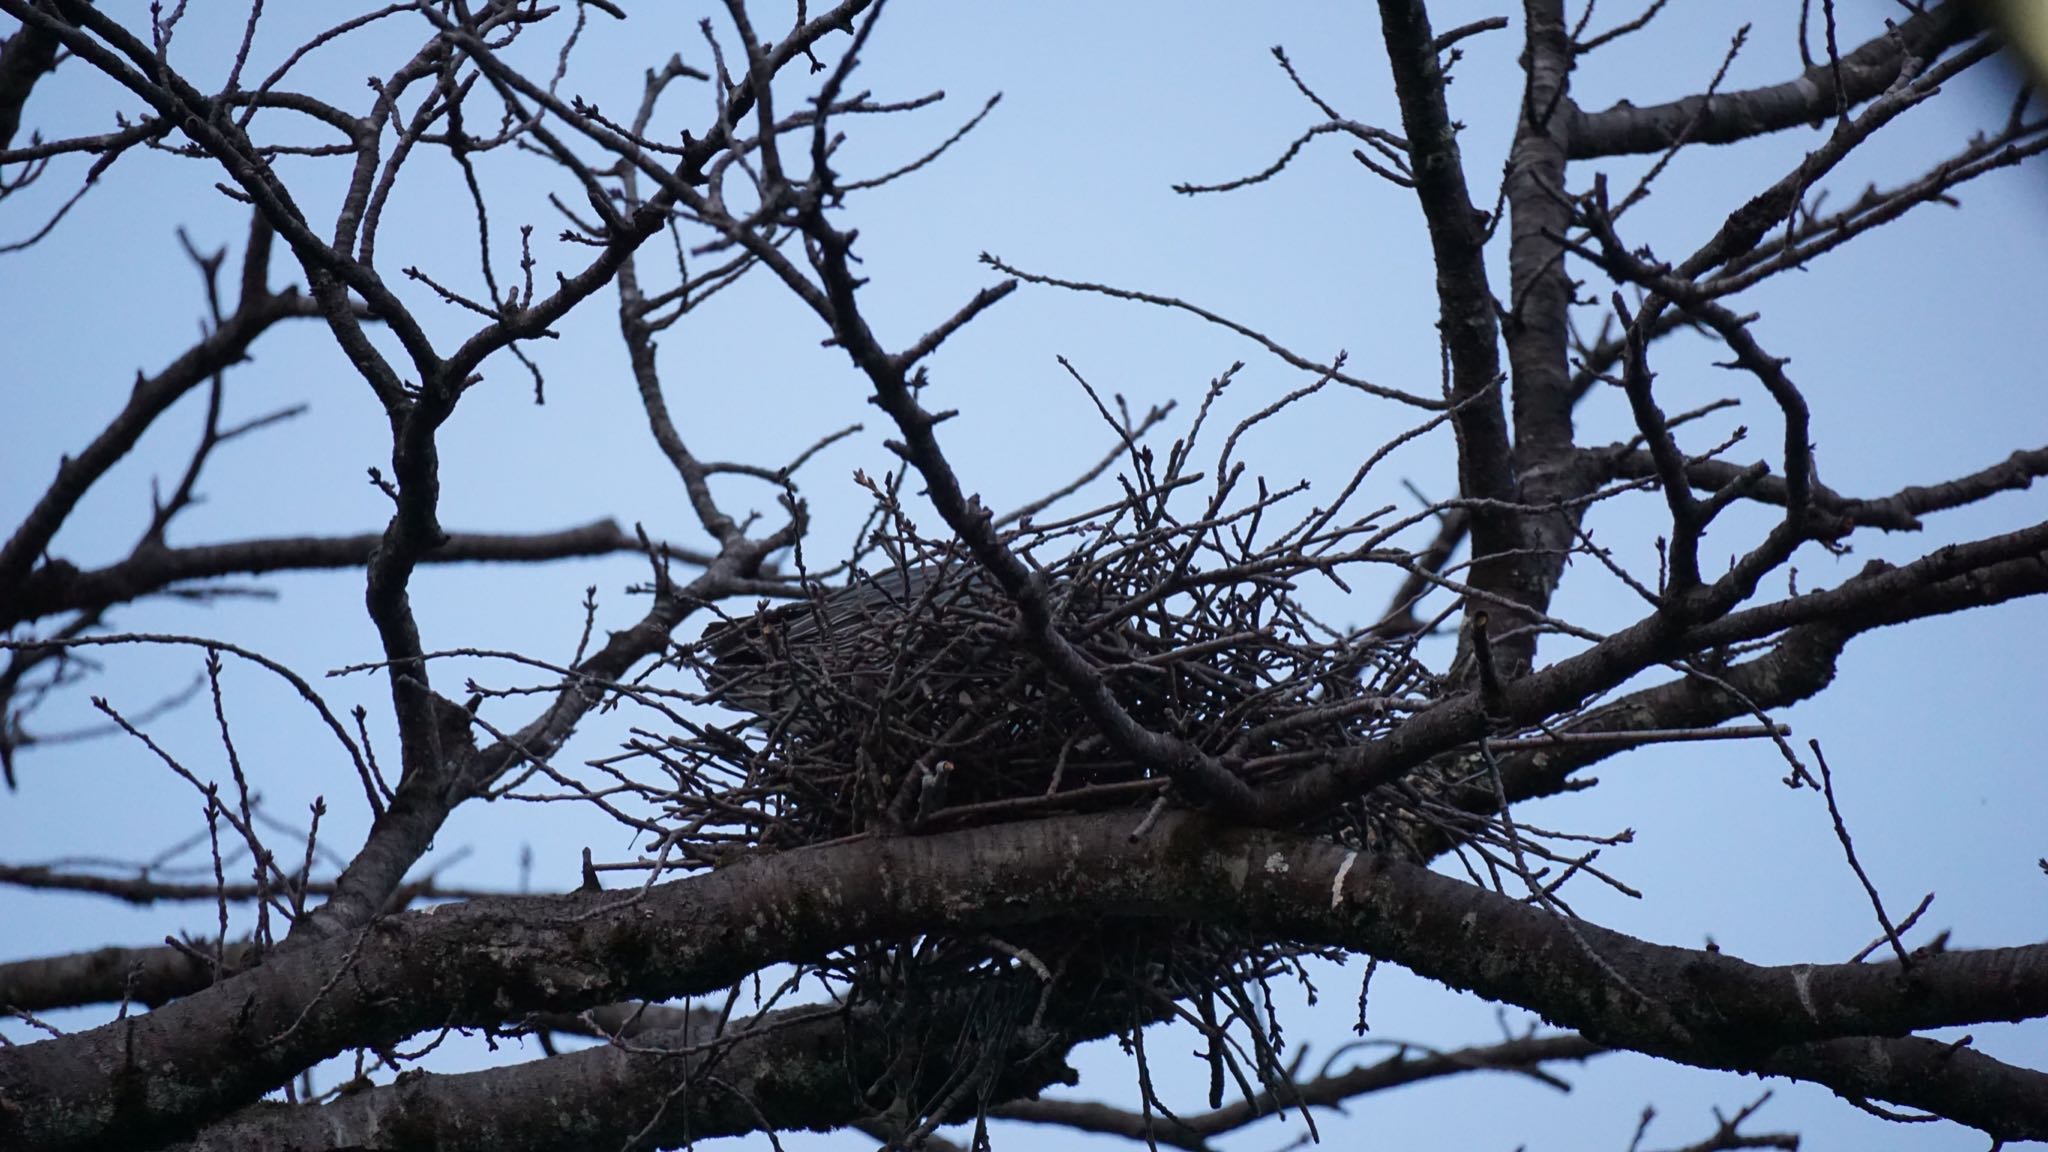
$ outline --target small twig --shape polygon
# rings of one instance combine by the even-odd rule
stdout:
[[[1902,969],[1911,969],[1913,961],[1899,937],[1899,929],[1895,928],[1883,907],[1880,895],[1858,859],[1848,830],[1837,803],[1832,783],[1832,774],[1818,740],[1809,738],[1808,745],[1819,765],[1823,792],[1836,836],[1843,848],[1847,861],[1867,894],[1886,939],[1890,944]]]

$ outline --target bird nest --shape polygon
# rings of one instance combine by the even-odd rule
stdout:
[[[926,835],[1064,811],[1129,809],[1134,833],[1162,806],[1206,799],[1176,794],[1161,765],[1132,756],[1102,728],[1080,692],[1099,687],[1132,722],[1180,741],[1257,789],[1379,738],[1443,688],[1412,656],[1413,638],[1322,625],[1303,602],[1313,581],[1336,584],[1377,562],[1405,576],[1410,555],[1381,548],[1390,532],[1366,521],[1333,524],[1335,509],[1319,509],[1262,544],[1259,519],[1288,494],[1267,494],[1224,513],[1225,482],[1200,518],[1177,519],[1165,509],[1171,479],[1126,490],[1127,500],[1061,523],[1010,528],[1002,543],[1032,566],[1045,592],[1051,629],[1087,671],[1058,674],[1043,659],[1045,633],[1026,627],[1019,605],[958,543],[920,538],[887,497],[890,530],[869,538],[881,560],[847,578],[803,581],[794,601],[715,623],[673,658],[701,681],[697,711],[665,710],[676,730],[647,732],[605,768],[622,781],[627,758],[660,765],[660,785],[625,785],[663,809],[652,870],[716,868],[729,859],[870,835]],[[1014,924],[1002,936],[942,932],[861,943],[818,960],[810,970],[844,983],[848,1003],[870,996],[902,1007],[939,990],[1020,985],[1028,1018],[1063,1027],[1106,1013],[1133,1031],[1191,1005],[1224,1061],[1234,1043],[1256,1055],[1240,1079],[1283,1085],[1279,1043],[1255,1005],[1272,1002],[1262,986],[1278,974],[1302,975],[1303,946],[1200,921],[1115,918]],[[1302,829],[1357,848],[1405,841],[1429,799],[1408,780],[1305,819]]]
[[[1163,803],[1170,787],[1156,767],[1132,760],[1097,727],[1072,689],[1034,656],[1014,604],[972,560],[950,549],[898,550],[895,561],[837,588],[810,587],[802,600],[713,626],[687,659],[698,665],[708,701],[745,716],[735,724],[702,727],[669,749],[686,755],[697,795],[673,794],[669,815],[689,824],[693,841],[716,825],[757,849],[776,850],[874,832],[926,832],[1050,811]],[[1317,567],[1303,558],[1199,570],[1175,547],[1072,553],[1041,569],[1056,631],[1079,653],[1133,721],[1213,757],[1254,786],[1378,736],[1398,713],[1388,703],[1432,684],[1404,646],[1323,628],[1297,603],[1296,582]],[[1362,807],[1334,814],[1328,831],[1355,843],[1371,813]]]

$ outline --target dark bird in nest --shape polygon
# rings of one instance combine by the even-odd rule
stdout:
[[[978,571],[963,565],[929,564],[897,567],[859,576],[848,586],[708,628],[703,637],[710,658],[704,681],[712,697],[729,707],[773,722],[829,689],[823,685],[878,641],[900,640],[912,615],[930,610],[943,594],[952,600],[976,591],[985,598],[990,592]],[[805,681],[814,675],[821,679],[813,692]]]
[[[1088,779],[1103,742],[1089,731],[1077,705],[1015,641],[1015,607],[978,565],[958,561],[887,568],[848,585],[707,629],[696,657],[710,701],[746,715],[758,753],[771,767],[751,778],[781,782],[799,808],[821,803],[834,812],[825,825],[840,829],[861,824],[860,812],[886,813],[885,823],[913,824],[930,818],[940,807],[1043,792],[1055,778],[1055,765],[1071,763],[1070,784]],[[1070,572],[1048,572],[1060,625],[1077,634],[1100,595],[1077,589]]]

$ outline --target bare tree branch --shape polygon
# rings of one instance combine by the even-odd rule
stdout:
[[[1380,5],[1383,35],[1401,107],[1404,137],[1410,142],[1410,159],[1438,270],[1439,328],[1450,366],[1449,394],[1457,433],[1460,492],[1481,503],[1472,511],[1469,531],[1474,559],[1471,584],[1515,604],[1541,605],[1526,579],[1525,535],[1522,518],[1506,514],[1498,505],[1520,500],[1504,400],[1496,305],[1484,264],[1485,223],[1470,198],[1428,14],[1420,0],[1384,0]],[[1512,674],[1527,669],[1534,650],[1533,638],[1509,642],[1503,657]]]
[[[993,1109],[993,1117],[1050,1125],[1203,1152],[1211,1138],[1244,1128],[1260,1119],[1303,1106],[1334,1107],[1373,1092],[1481,1070],[1524,1072],[1547,1077],[1541,1066],[1554,1062],[1583,1062],[1607,1051],[1580,1036],[1553,1035],[1511,1040],[1498,1044],[1443,1052],[1413,1052],[1404,1044],[1383,1060],[1298,1081],[1280,1092],[1268,1090],[1251,1101],[1241,1101],[1206,1113],[1154,1119],[1124,1109],[1088,1102],[1046,1099],[1019,1101]]]
[[[381,540],[378,534],[272,538],[150,550],[101,568],[81,570],[57,560],[32,572],[15,604],[25,620],[61,612],[91,610],[129,602],[185,584],[231,575],[362,567]],[[641,543],[608,518],[561,531],[540,533],[449,533],[443,543],[421,558],[427,564],[482,562],[524,563],[642,551]],[[697,567],[711,562],[711,554],[663,545],[660,554]]]
[[[870,932],[926,925],[973,928],[1090,909],[1238,916],[1293,936],[1386,957],[1431,978],[1543,1013],[1599,1041],[1705,1066],[1808,1075],[1823,1083],[1870,1075],[1869,1060],[1826,1062],[1827,1042],[2048,1013],[2048,945],[1918,957],[1910,986],[1890,963],[1756,967],[1722,953],[1652,945],[1584,923],[1571,927],[1542,910],[1429,871],[1292,834],[1232,829],[1195,815],[1168,814],[1134,842],[1128,814],[1109,813],[922,837],[881,839],[757,860],[625,899],[605,893],[483,901],[391,918],[373,932],[305,948],[135,1020],[0,1052],[0,1087],[16,1105],[5,1130],[39,1148],[139,1147],[142,1132],[209,1123],[294,1075],[309,1054],[393,1042],[424,1028],[495,1023],[520,1010],[572,1010],[641,995],[659,999],[709,991],[764,963],[810,955]],[[1886,1098],[1905,1105],[1952,1108],[2009,1139],[2048,1135],[2038,1072],[1972,1105],[1952,1097],[1957,1079],[1885,1080]],[[745,940],[701,931],[705,923],[762,924]],[[205,1024],[228,999],[242,1005],[231,1033]],[[148,1092],[113,1094],[111,1079],[147,1077]],[[256,1053],[227,1061],[224,1045],[248,1048],[253,1037]],[[815,900],[824,875],[839,899]],[[1084,888],[1062,879],[1079,873],[1100,878]],[[1612,973],[1623,972],[1634,994],[1615,988]]]
[[[1699,143],[1728,143],[1820,121],[1843,106],[1854,107],[1887,91],[1910,60],[1923,66],[1976,35],[1980,27],[1966,3],[1946,0],[1927,7],[1897,26],[1841,57],[1838,68],[1826,62],[1815,64],[1799,77],[1773,86],[1642,107],[1622,103],[1597,113],[1574,112],[1566,131],[1573,159],[1658,152],[1682,138]]]
[[[56,68],[58,61],[58,44],[56,38],[42,29],[24,26],[0,44],[0,150],[7,149],[19,127],[21,111],[37,82]]]

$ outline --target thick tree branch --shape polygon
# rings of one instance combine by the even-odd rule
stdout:
[[[107,947],[85,952],[0,963],[0,1007],[36,1012],[94,1004],[129,1003],[154,1007],[207,987],[216,978],[211,966],[193,951],[166,947]],[[221,956],[230,971],[239,968],[248,958],[248,945],[230,942]]]
[[[1832,540],[1862,527],[1890,532],[1922,530],[1922,516],[1971,505],[2003,492],[2028,490],[2035,480],[2048,475],[2048,448],[2015,451],[2003,461],[1966,475],[1927,485],[1911,485],[1887,496],[1868,498],[1847,497],[1816,483],[1811,494],[1812,508],[1828,522],[1816,525],[1816,533]],[[1686,461],[1683,472],[1690,486],[1704,492],[1718,491],[1744,477],[1747,467],[1721,460],[1701,459]],[[1609,450],[1609,478],[1645,479],[1658,474],[1647,450],[1618,448]],[[1788,496],[1783,478],[1771,474],[1747,483],[1742,499],[1783,507]]]
[[[1660,152],[1680,141],[1714,144],[1733,142],[1793,127],[1817,124],[1843,107],[1853,107],[1884,93],[1898,78],[1907,61],[1928,62],[1974,36],[1980,27],[1964,2],[1945,0],[1841,57],[1839,69],[1823,60],[1793,80],[1773,86],[1640,107],[1623,102],[1597,113],[1572,112],[1566,134],[1573,159]]]
[[[1562,731],[1569,734],[1634,732],[1710,727],[1812,698],[1835,678],[1839,658],[1851,640],[1869,630],[1948,613],[1988,607],[2022,597],[2048,594],[2048,551],[2038,556],[2004,560],[1931,582],[1883,582],[1894,569],[1878,563],[1841,588],[1821,593],[1825,608],[1797,613],[1790,602],[1763,617],[1736,622],[1747,640],[1771,633],[1770,620],[1789,621],[1766,652],[1729,667],[1712,667],[1713,679],[1684,676],[1639,690],[1590,711]],[[1628,744],[1562,743],[1503,756],[1500,760],[1501,790],[1474,786],[1454,801],[1479,815],[1497,812],[1501,795],[1512,803],[1565,791],[1579,771],[1627,750]],[[1450,847],[1446,839],[1424,848],[1430,855]],[[1711,634],[1722,635],[1727,620]]]
[[[19,126],[21,111],[38,81],[57,67],[59,41],[44,29],[25,26],[0,44],[0,151],[7,148]]]
[[[1862,1036],[1791,1046],[1773,1054],[1757,1070],[1766,1075],[1782,1075],[1826,1085],[1842,1097],[1860,1103],[1883,1101],[1903,1104],[1993,1134],[2010,1133],[2009,1140],[2048,1141],[2048,1074],[2002,1062],[1963,1043],[1948,1043],[1915,1037]]]
[[[1705,728],[1752,715],[1754,710],[1783,708],[1817,694],[1835,678],[1839,656],[1857,631],[1852,627],[1828,623],[1807,624],[1786,633],[1767,652],[1729,668],[1717,668],[1712,675],[1722,683],[1684,676],[1637,691],[1591,711],[1565,730],[1571,733],[1617,733],[1674,728]],[[1511,803],[1565,791],[1576,772],[1629,749],[1624,745],[1601,746],[1567,744],[1510,755],[1501,759],[1501,793]],[[1491,787],[1475,788],[1466,799],[1474,812],[1492,812],[1498,808],[1498,797]]]
[[[1824,621],[1864,630],[2048,592],[2048,522],[1996,537],[1944,547],[1902,567],[1871,560],[1857,576],[1836,587],[1738,611],[1697,629],[1693,635],[1700,647],[1712,647],[1758,639],[1810,621]]]
[[[1571,203],[1565,193],[1569,124],[1576,107],[1568,92],[1573,59],[1563,0],[1525,0],[1524,92],[1503,189],[1509,214],[1511,301],[1503,325],[1510,369],[1516,491],[1529,504],[1556,506],[1555,511],[1522,516],[1522,546],[1534,551],[1515,560],[1515,599],[1540,613],[1548,609],[1587,506],[1579,499],[1594,489],[1593,477],[1574,448],[1573,412],[1578,396],[1570,374],[1568,315],[1574,293],[1559,241],[1571,219]],[[1532,666],[1538,633],[1531,630],[1507,640],[1505,655],[1513,668]]]
[[[1764,1072],[1788,1046],[2048,1014],[2048,945],[1918,956],[1909,981],[1894,963],[1757,967],[1721,953],[1649,944],[1387,858],[1368,856],[1298,834],[1224,827],[1196,814],[1168,813],[1134,841],[1133,813],[1113,812],[929,836],[874,839],[762,857],[630,897],[604,893],[482,901],[390,918],[363,931],[288,955],[149,1014],[57,1040],[0,1050],[0,1135],[40,1148],[135,1147],[222,1117],[321,1059],[350,1046],[388,1044],[427,1027],[493,1024],[525,1010],[573,1010],[635,997],[669,998],[713,991],[769,963],[811,956],[857,941],[943,927],[966,930],[1097,914],[1201,918],[1380,957],[1456,987],[1532,1009],[1597,1041],[1697,1065]],[[2000,1136],[2048,1137],[2048,1091],[1994,1100]],[[1940,1086],[1899,1085],[1895,1103],[1940,1106]]]
[[[299,1107],[256,1104],[203,1129],[187,1148],[231,1152],[252,1148],[391,1150],[427,1147],[442,1152],[548,1152],[633,1146],[685,1147],[698,1140],[758,1132],[852,1127],[875,1116],[870,1096],[878,1082],[889,1083],[910,1107],[941,1097],[954,1067],[948,1060],[921,1060],[915,1081],[901,1084],[890,1072],[907,1047],[882,1006],[796,1008],[732,1023],[720,1036],[705,1028],[666,1032],[639,1031],[628,1040],[507,1067],[463,1074],[409,1076],[394,1085],[364,1086],[323,1105]],[[1064,1057],[1075,1043],[1105,1035],[1113,1025],[1100,1022],[1081,1033],[1021,1027],[997,1049],[1000,1072],[988,1088],[995,1099],[1014,1099],[1075,1078]],[[928,1033],[947,1039],[972,1033],[974,1002],[958,994],[943,998],[921,1022]],[[949,1114],[953,1123],[973,1116]]]
[[[62,612],[92,610],[129,602],[184,584],[231,575],[362,567],[381,540],[379,533],[348,536],[268,538],[143,551],[117,563],[84,571],[58,559],[31,572],[14,606],[24,620]],[[478,562],[525,563],[643,551],[643,544],[608,518],[561,531],[536,533],[453,533],[420,560],[427,565]],[[660,554],[693,565],[707,565],[713,557],[705,552],[661,546]]]
[[[1445,83],[1426,8],[1420,0],[1380,0],[1382,29],[1400,106],[1418,200],[1425,216],[1435,259],[1440,334],[1450,362],[1450,391],[1457,442],[1460,496],[1475,501],[1470,530],[1474,560],[1469,584],[1515,604],[1534,604],[1520,558],[1527,543],[1520,515],[1503,508],[1520,500],[1504,402],[1496,306],[1484,262],[1485,220],[1470,198],[1454,125],[1446,104]],[[1533,637],[1511,641],[1502,657],[1510,675],[1526,670],[1533,652]]]

